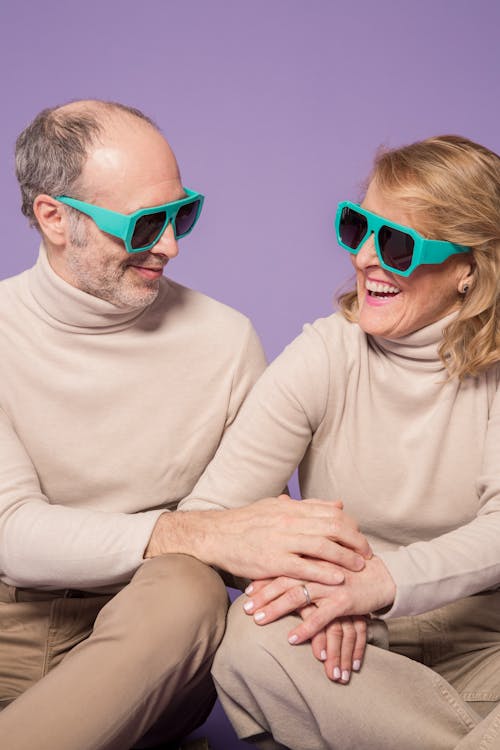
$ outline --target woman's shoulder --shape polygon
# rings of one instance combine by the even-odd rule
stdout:
[[[329,353],[336,356],[341,352],[348,354],[351,352],[358,352],[360,347],[366,347],[367,343],[367,338],[365,333],[360,329],[358,325],[347,320],[341,312],[337,312],[329,316],[317,319],[312,323],[304,325],[302,335],[312,340],[316,340],[318,345],[323,345]]]
[[[341,313],[335,313],[327,317],[321,318],[304,325],[302,331],[283,351],[270,366],[271,373],[293,373],[295,378],[297,372],[302,372],[313,382],[319,385],[322,379],[327,383],[331,378],[334,371],[338,376],[341,371],[349,372],[352,365],[359,361],[360,349],[366,348],[366,336],[355,323],[351,323],[345,319]]]

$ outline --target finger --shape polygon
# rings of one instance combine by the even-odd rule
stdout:
[[[311,498],[303,500],[302,503],[305,506],[311,505],[317,510],[322,507],[327,510],[328,506],[333,513],[333,532],[329,535],[333,539],[349,547],[363,556],[364,558],[369,559],[373,556],[373,552],[369,543],[366,538],[359,530],[359,526],[356,520],[347,514],[343,512],[343,501],[323,501]]]
[[[344,546],[344,542],[348,545],[355,543],[354,538],[355,534],[362,538],[359,532],[353,532],[349,529],[347,533],[340,536],[343,537],[336,541],[324,537],[311,534],[301,534],[291,541],[293,551],[300,555],[305,555],[311,558],[316,558],[336,564],[343,568],[356,572],[361,571],[365,565],[365,561],[363,557],[348,546]],[[334,525],[332,524],[332,536],[334,532]]]
[[[343,628],[339,619],[328,625],[326,628],[327,652],[327,659],[325,662],[325,671],[328,678],[334,681],[339,681],[341,678],[340,657],[343,634]]]
[[[249,584],[245,590],[244,594],[250,595],[253,593],[257,593],[271,583],[275,579],[271,578],[264,579],[257,579],[253,581]]]
[[[310,517],[331,518],[340,511],[342,511],[344,506],[342,501],[328,501],[316,498],[294,499],[287,495],[281,495],[277,498],[265,498],[256,502],[270,504],[274,501],[280,501],[278,506],[283,511]],[[256,503],[252,503],[255,509]]]
[[[313,652],[315,658],[322,662],[325,662],[327,658],[327,638],[325,630],[322,630],[311,639],[311,644]]]
[[[263,625],[272,622],[286,615],[304,608],[308,602],[306,598],[303,584],[298,584],[295,581],[295,585],[283,591],[283,593],[267,603],[264,607],[257,606],[257,602],[260,601],[261,591],[258,597],[252,598],[250,607],[250,602],[244,603],[244,608],[247,613],[253,613],[255,623]],[[307,589],[309,596],[313,601],[316,584],[307,584]],[[284,579],[286,588],[288,579]],[[312,610],[317,609],[313,606]]]
[[[340,658],[341,682],[344,684],[348,683],[350,679],[353,661],[353,656],[357,635],[354,625],[350,617],[342,618],[342,624],[343,634]]]
[[[343,501],[339,499],[330,501],[328,500],[324,500],[317,498],[305,498],[301,501],[307,504],[315,503],[320,504],[326,507],[335,507],[343,510],[344,506]]]
[[[283,576],[280,576],[274,579],[268,579],[262,582],[265,585],[253,587],[251,592],[248,587],[245,592],[247,595],[252,594],[252,598],[247,600],[243,605],[245,612],[250,613],[265,606],[270,602],[278,598],[287,590],[298,585],[297,580]],[[305,601],[305,595],[301,603],[303,605]]]
[[[352,669],[356,672],[360,670],[366,648],[367,638],[367,630],[368,628],[366,618],[362,617],[354,617],[353,620],[354,626],[356,633],[356,641],[353,653],[353,658]]]
[[[323,630],[311,639],[311,644],[314,656],[320,661],[323,662],[327,659],[327,653],[326,632]],[[314,609],[314,605],[301,608],[298,613],[303,619],[310,615]]]
[[[331,562],[314,558],[306,557],[296,554],[290,554],[283,562],[281,569],[277,570],[276,575],[282,575],[299,580],[315,582],[327,585],[338,585],[343,583],[345,579],[345,574],[343,570]]]
[[[297,645],[311,639],[317,633],[331,622],[344,614],[343,608],[336,603],[330,598],[316,599],[317,607],[313,613],[298,626],[291,631],[288,636],[288,641],[293,645]]]

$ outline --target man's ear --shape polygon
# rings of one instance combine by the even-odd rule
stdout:
[[[45,194],[40,194],[35,199],[33,205],[33,210],[42,233],[52,245],[64,247],[67,243],[68,233],[68,226],[66,213],[63,204],[50,196]]]

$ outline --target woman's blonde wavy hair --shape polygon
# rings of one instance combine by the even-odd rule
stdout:
[[[458,314],[445,330],[439,354],[450,375],[462,379],[466,376],[475,376],[500,361],[500,157],[486,148],[465,138],[452,135],[434,137],[393,150],[382,150],[378,153],[368,182],[375,181],[379,190],[415,218],[415,228],[429,238],[445,240],[471,247],[474,264],[473,284],[467,294],[459,295],[461,302]],[[352,322],[357,322],[358,306],[356,291],[351,291],[339,297],[339,306],[345,317]]]

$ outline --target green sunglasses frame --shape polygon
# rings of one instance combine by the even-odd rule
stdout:
[[[171,221],[176,239],[186,236],[193,229],[200,215],[204,199],[204,195],[183,187],[187,197],[176,201],[153,207],[138,210],[130,214],[123,214],[63,195],[55,196],[57,200],[87,215],[92,219],[99,229],[122,240],[128,253],[135,253],[144,252],[152,248],[160,239]],[[131,241],[137,221],[142,217],[159,212],[165,212],[166,216],[164,224],[153,242],[139,248],[132,248]],[[199,201],[197,214],[193,223],[188,231],[180,235],[176,235],[175,220],[179,210],[184,206],[195,201]]]
[[[471,248],[446,241],[427,239],[414,229],[388,220],[363,208],[358,204],[346,200],[338,204],[335,220],[336,237],[339,245],[353,255],[357,255],[362,246],[369,236],[373,233],[376,252],[381,266],[392,273],[407,277],[420,265],[429,264],[440,264],[453,255],[466,252],[470,252]],[[409,235],[414,241],[411,265],[403,271],[389,265],[384,261],[379,243],[379,232],[382,227],[387,227]],[[342,213],[345,208],[355,211],[365,217],[367,221],[367,230],[357,248],[353,249],[344,243],[340,236],[340,225]]]

